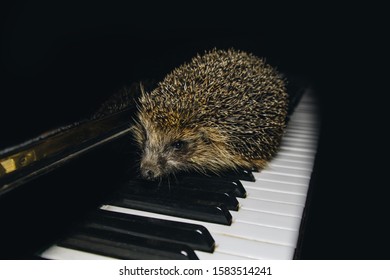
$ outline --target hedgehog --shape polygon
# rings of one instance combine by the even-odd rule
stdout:
[[[224,50],[213,49],[202,54],[198,54],[189,61],[176,68],[157,84],[153,90],[147,92],[141,87],[141,93],[137,102],[137,111],[133,128],[134,139],[141,152],[139,165],[141,176],[149,181],[159,179],[184,171],[192,171],[208,174],[212,173],[219,174],[228,170],[236,170],[240,168],[261,170],[276,153],[286,126],[288,99],[285,80],[276,69],[267,64],[264,59],[247,52],[232,49]]]

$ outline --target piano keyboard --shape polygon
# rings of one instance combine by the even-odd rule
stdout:
[[[160,242],[165,246],[167,242],[167,236],[159,236],[157,241],[146,240],[142,225],[142,218],[150,219],[160,229],[171,226],[181,229],[186,224],[190,228],[197,224],[203,228],[194,229],[192,234],[199,233],[197,237],[207,239],[200,245],[186,245],[178,236],[176,242],[180,244],[172,249],[173,255],[167,253],[166,258],[192,258],[221,260],[226,259],[292,259],[298,242],[300,225],[305,206],[310,180],[317,148],[318,130],[317,110],[314,98],[308,89],[303,95],[289,121],[287,129],[278,153],[264,170],[260,172],[253,172],[254,181],[239,180],[246,191],[246,197],[236,197],[239,204],[239,211],[229,210],[232,224],[228,225],[207,221],[195,220],[182,215],[181,210],[177,208],[176,212],[146,211],[141,207],[130,207],[120,203],[106,203],[96,212],[118,215],[114,222],[110,222],[110,217],[105,221],[101,220],[100,228],[83,226],[81,230],[51,246],[40,254],[41,258],[54,259],[92,259],[137,258],[148,257],[154,245]],[[106,232],[118,222],[118,227],[126,227],[126,217],[134,217],[137,221],[132,227],[128,226],[127,231],[137,231],[136,236],[130,238],[124,230],[111,234],[108,242],[101,233]],[[126,238],[146,244],[145,255],[131,255],[139,249],[136,245],[128,245]],[[204,227],[211,237],[201,232]],[[193,239],[195,235],[189,235],[188,239]],[[163,254],[156,258],[165,258]],[[117,236],[118,240],[112,240]],[[92,234],[93,238],[87,235]]]

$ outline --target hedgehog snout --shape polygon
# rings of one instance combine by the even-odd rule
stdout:
[[[140,166],[140,172],[143,178],[147,179],[148,180],[154,180],[160,177],[164,176],[167,171],[167,161],[165,157],[160,153],[155,151],[152,149],[145,149],[144,153],[141,159]]]
[[[161,171],[158,165],[152,163],[147,161],[148,162],[141,162],[140,169],[142,177],[148,180],[153,180],[161,176]]]

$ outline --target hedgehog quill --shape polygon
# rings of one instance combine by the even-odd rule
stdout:
[[[224,171],[241,167],[262,169],[277,152],[286,124],[288,97],[284,80],[279,73],[262,59],[244,51],[214,49],[196,57],[172,71],[150,93],[143,90],[138,101],[138,110],[133,130],[135,140],[141,151],[140,167],[141,175],[146,179],[153,180],[171,175],[181,171],[193,171],[218,174]]]

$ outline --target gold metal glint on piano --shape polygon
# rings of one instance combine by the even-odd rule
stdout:
[[[37,137],[29,141],[5,150],[0,153],[0,178],[4,178],[9,175],[18,173],[28,167],[32,167],[39,162],[47,161],[48,165],[43,168],[39,168],[30,174],[20,176],[34,176],[56,163],[56,159],[62,161],[79,154],[79,152],[90,149],[95,144],[101,141],[110,141],[110,135],[129,133],[129,111],[122,111],[120,112],[100,119],[83,121],[79,123],[48,132]],[[0,185],[0,193],[4,190],[9,188],[10,184]],[[18,184],[16,179],[12,184]]]

